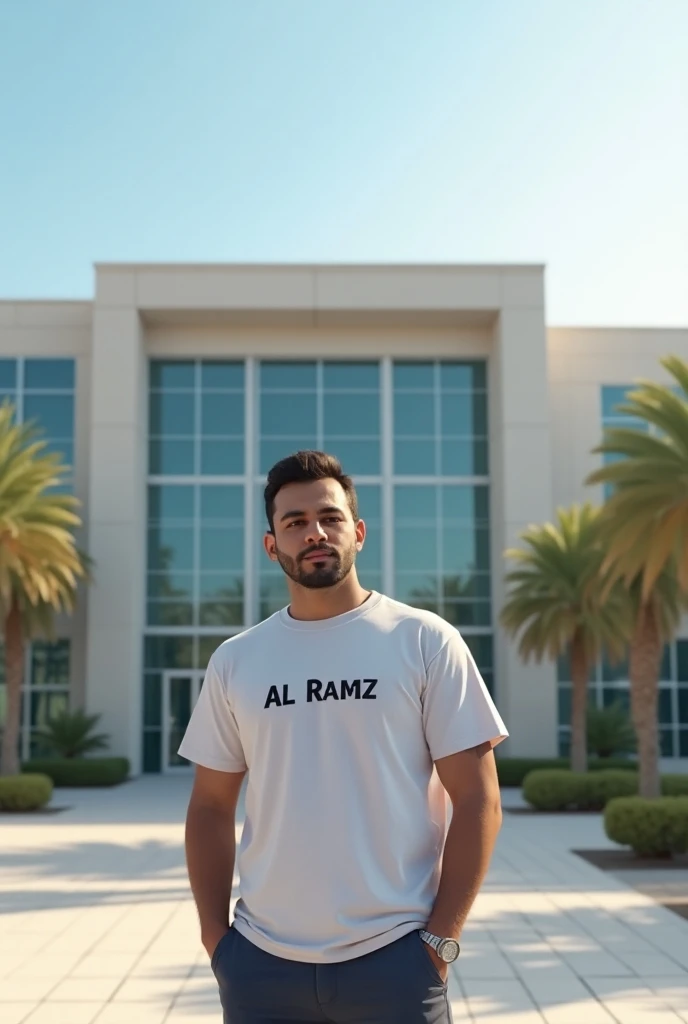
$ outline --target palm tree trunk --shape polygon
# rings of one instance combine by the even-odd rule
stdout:
[[[24,661],[24,641],[20,609],[14,600],[5,623],[6,701],[6,719],[4,727],[0,775],[14,775],[20,772],[19,753],[21,695],[23,679]]]
[[[631,639],[629,654],[629,667],[632,717],[637,737],[640,775],[639,792],[642,797],[657,798],[661,791],[658,755],[658,685],[663,644],[654,607],[650,604],[645,604],[640,607],[634,633]]]
[[[585,772],[587,768],[587,732],[586,728],[587,710],[587,693],[590,670],[582,638],[578,635],[574,635],[571,644],[570,654],[572,687],[571,734],[571,748],[570,757],[572,770],[578,772]]]

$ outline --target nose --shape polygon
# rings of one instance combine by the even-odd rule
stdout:
[[[323,539],[327,540],[327,534],[326,532],[318,521],[315,521],[308,529],[305,539],[307,543],[320,543]]]

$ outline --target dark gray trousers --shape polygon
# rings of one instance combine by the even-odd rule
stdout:
[[[313,964],[284,959],[261,950],[232,927],[222,939],[213,955],[211,965],[218,982],[225,1024],[452,1024],[452,1016],[446,988],[417,930],[371,953],[336,964]]]

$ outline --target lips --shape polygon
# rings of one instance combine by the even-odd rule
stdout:
[[[303,557],[302,561],[303,560],[313,561],[322,560],[328,558],[333,557],[332,553],[328,551],[319,551],[317,552],[313,552]]]

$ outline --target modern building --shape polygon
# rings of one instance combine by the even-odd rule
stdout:
[[[688,359],[688,330],[547,328],[542,265],[345,266],[121,265],[98,264],[94,300],[0,302],[0,393],[15,402],[19,419],[35,418],[74,469],[68,483],[83,503],[84,528],[79,541],[95,560],[95,577],[74,617],[60,622],[58,642],[34,641],[27,657],[22,753],[31,753],[34,729],[69,701],[100,713],[114,753],[128,755],[136,773],[189,770],[175,754],[211,652],[223,639],[263,619],[288,601],[283,578],[262,552],[264,474],[275,460],[299,448],[318,447],[335,452],[356,481],[369,534],[359,565],[363,584],[437,611],[463,631],[512,734],[503,751],[512,755],[553,755],[567,746],[570,687],[565,664],[524,664],[497,622],[505,591],[503,553],[529,524],[551,519],[557,506],[602,494],[582,483],[599,458],[591,454],[625,390],[639,376],[669,381],[658,360],[670,351]],[[675,770],[688,766],[688,621],[665,653],[660,704],[662,753]],[[601,704],[627,695],[627,668],[599,664],[593,691]]]

